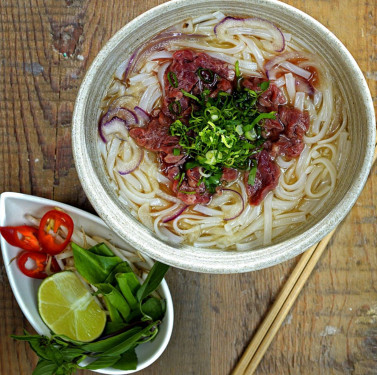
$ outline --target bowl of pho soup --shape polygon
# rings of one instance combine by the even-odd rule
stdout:
[[[365,79],[352,56],[334,35],[310,16],[284,3],[272,1],[219,1],[179,0],[165,3],[144,13],[119,30],[101,50],[85,76],[76,101],[72,133],[75,162],[82,185],[95,210],[114,231],[133,246],[151,257],[176,267],[200,272],[231,273],[258,270],[292,258],[320,240],[339,224],[354,204],[364,185],[371,167],[375,138],[375,121],[372,100]]]

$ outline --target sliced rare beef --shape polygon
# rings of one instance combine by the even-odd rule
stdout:
[[[259,205],[268,193],[274,189],[275,189],[278,183],[280,174],[280,169],[276,163],[272,160],[269,154],[266,150],[262,150],[257,157],[258,166],[254,183],[252,186],[248,184],[249,172],[245,173],[244,177],[244,181],[249,199],[249,203],[252,205]]]
[[[201,204],[207,204],[211,198],[211,194],[207,191],[203,182],[198,186],[190,186],[194,184],[194,178],[190,178],[181,182],[177,180],[173,181],[172,189],[178,198],[188,205]]]
[[[211,57],[204,53],[199,53],[189,50],[179,50],[173,54],[173,61],[167,70],[164,77],[165,83],[165,92],[162,109],[164,114],[174,119],[179,115],[184,118],[190,113],[191,109],[189,98],[183,95],[182,91],[191,92],[195,95],[199,94],[204,89],[209,89],[215,97],[219,91],[224,91],[231,92],[232,85],[231,81],[233,80],[235,75],[234,71],[229,68],[227,63]],[[199,79],[198,72],[199,68],[211,70],[215,74],[213,77],[213,82],[205,83]],[[178,101],[180,106],[176,109],[177,103]],[[168,77],[170,73],[170,82]],[[177,80],[174,79],[174,74]]]
[[[135,127],[131,129],[129,133],[131,137],[135,140],[138,145],[144,147],[149,150],[156,152],[163,152],[166,154],[172,154],[174,149],[176,148],[180,149],[179,142],[179,138],[175,136],[171,136],[169,133],[169,129],[171,122],[171,120],[165,116],[161,111],[157,116],[152,118],[148,125],[143,127]]]
[[[260,96],[257,104],[257,108],[259,112],[266,112],[277,111],[280,105],[286,104],[286,99],[284,95],[279,88],[275,85],[270,83],[268,89],[263,92]],[[242,85],[247,88],[256,92],[261,92],[261,84],[268,81],[267,79],[255,77],[251,77],[243,80]]]
[[[228,168],[224,167],[223,169],[223,173],[220,181],[231,182],[237,179],[238,175],[238,171],[237,170],[232,168]]]

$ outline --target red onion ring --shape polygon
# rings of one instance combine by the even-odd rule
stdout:
[[[165,49],[176,40],[186,40],[195,41],[202,38],[206,38],[206,35],[196,34],[186,34],[178,32],[166,32],[161,34],[160,34],[154,38],[146,45],[142,48],[138,48],[131,56],[127,65],[123,80],[126,80],[131,73],[135,70],[137,70],[137,68],[139,61],[145,59],[149,55],[154,52],[160,51]]]
[[[135,106],[134,109],[135,113],[140,121],[142,123],[149,122],[151,118],[150,114],[148,114],[145,110],[138,106]]]
[[[267,20],[256,17],[250,18],[239,18],[229,16],[218,22],[214,28],[214,32],[216,36],[219,34],[224,33],[225,30],[233,27],[237,27],[241,26],[246,27],[255,28],[255,27],[270,31],[273,38],[273,47],[276,52],[282,52],[285,48],[285,40],[284,36],[282,32],[276,25],[271,22]]]
[[[122,133],[123,129],[123,125],[126,131],[128,130],[128,129],[126,121],[116,116],[115,116],[109,121],[105,122],[101,121],[98,128],[100,137],[104,143],[108,142],[107,136],[110,134],[117,133]]]
[[[103,115],[99,123],[99,134],[102,140],[107,144],[107,140],[103,132],[103,128],[112,121],[112,119],[116,118],[119,120],[123,121],[128,130],[130,124],[131,125],[138,124],[139,122],[138,118],[134,112],[126,108],[121,107],[117,107],[108,111],[108,112]]]
[[[119,174],[123,176],[133,172],[134,171],[138,168],[142,161],[144,156],[144,153],[142,149],[140,155],[140,156],[138,160],[135,160],[135,164],[131,164],[131,165],[128,170],[124,171],[118,171]]]
[[[241,215],[244,210],[244,200],[241,194],[238,192],[232,189],[229,189],[225,188],[221,190],[224,191],[228,191],[232,192],[236,194],[240,197],[242,203],[242,207],[239,213],[238,213],[234,216],[230,218],[224,218],[224,221],[229,221],[235,219]]]
[[[296,91],[303,92],[311,96],[313,96],[315,92],[315,90],[312,84],[308,81],[300,77],[297,77],[296,75],[295,79]]]
[[[171,216],[167,218],[165,218],[162,222],[162,223],[166,223],[175,219],[178,217],[187,209],[188,205],[185,205],[183,206],[175,213]]]

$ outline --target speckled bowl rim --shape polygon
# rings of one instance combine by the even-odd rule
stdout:
[[[298,255],[319,241],[339,224],[349,212],[363,189],[372,165],[375,141],[375,117],[373,104],[369,89],[364,77],[354,58],[334,34],[313,18],[301,11],[291,6],[276,0],[255,0],[254,3],[265,5],[273,4],[303,20],[320,33],[325,35],[339,52],[353,71],[355,76],[354,82],[359,86],[359,90],[366,93],[363,103],[366,109],[367,117],[367,123],[366,127],[368,142],[362,166],[350,188],[339,202],[327,215],[308,230],[294,237],[273,245],[261,247],[257,250],[241,251],[243,252],[197,248],[190,246],[179,248],[160,240],[140,224],[135,224],[131,218],[125,216],[120,207],[111,198],[102,186],[86,151],[85,141],[84,122],[85,104],[90,92],[92,84],[96,77],[96,73],[100,68],[106,57],[125,35],[141,23],[147,22],[157,14],[163,15],[165,11],[177,9],[181,6],[203,3],[199,0],[173,0],[151,9],[131,21],[120,30],[106,43],[93,62],[83,80],[77,97],[73,116],[72,137],[74,158],[78,174],[83,188],[96,211],[112,230],[133,246],[153,258],[175,267],[198,272],[215,273],[239,273],[262,269],[282,262]],[[234,3],[247,3],[241,0],[233,0]]]

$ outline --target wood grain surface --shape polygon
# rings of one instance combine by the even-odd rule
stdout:
[[[73,161],[70,135],[73,106],[81,80],[92,61],[105,42],[123,25],[141,13],[163,1],[151,0],[0,0],[0,191],[15,191],[58,200],[93,212],[78,180]],[[363,192],[351,212],[339,227],[321,260],[258,368],[256,375],[307,374],[377,374],[377,225],[376,208],[377,170],[375,166]],[[160,359],[139,374],[187,375],[191,374],[220,375],[229,374],[297,261],[293,259],[280,265],[261,271],[237,275],[204,275],[171,268],[167,277],[175,305],[175,328],[170,344]],[[287,0],[286,2],[313,16],[337,35],[356,59],[368,82],[375,104],[377,104],[377,2],[373,0]],[[0,375],[31,374],[38,359],[26,344],[11,340],[9,334],[22,334],[23,328],[31,329],[13,297],[2,262],[0,276]]]

